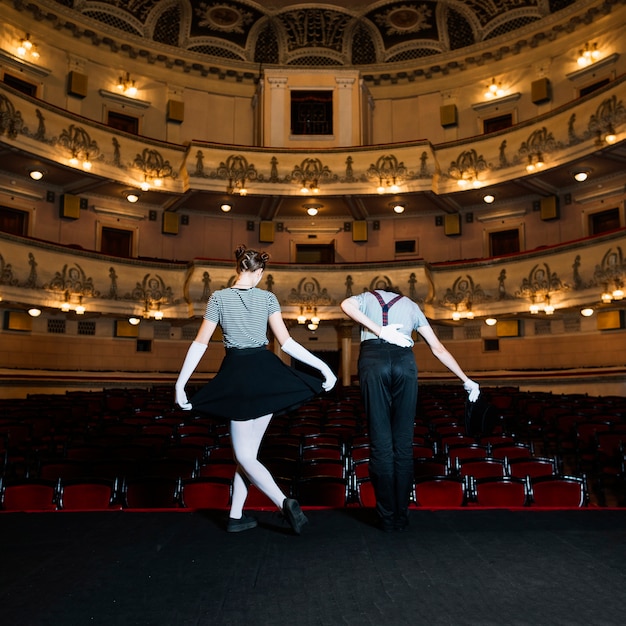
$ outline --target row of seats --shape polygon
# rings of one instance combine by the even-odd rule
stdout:
[[[191,509],[225,509],[229,506],[232,484],[230,479],[217,477],[197,477],[185,479],[168,479],[161,477],[145,477],[122,481],[105,479],[67,480],[51,481],[36,479],[6,483],[0,478],[0,501],[3,511],[54,511],[184,508]],[[588,502],[585,478],[572,476],[504,477],[486,477],[478,479],[454,476],[434,476],[417,479],[414,484],[411,501],[413,507],[434,508],[452,508],[465,506],[511,508],[518,507],[567,508],[587,506]],[[294,496],[305,506],[345,507],[350,506],[375,506],[375,497],[371,481],[367,478],[348,480],[331,477],[317,477],[301,481]],[[248,508],[273,508],[272,502],[252,486],[247,504]]]
[[[142,478],[185,481],[214,478],[229,482],[234,471],[227,427],[173,407],[170,388],[157,388],[136,393],[132,390],[97,393],[72,393],[62,397],[34,396],[23,402],[0,400],[0,451],[3,455],[2,475],[5,487],[31,478],[53,482],[94,478],[126,484]],[[467,437],[464,427],[465,396],[455,388],[422,386],[415,418],[414,459],[416,485],[423,479],[436,477],[459,478],[471,485],[490,477],[529,479],[540,475],[588,477],[595,489],[609,475],[619,487],[623,476],[623,444],[619,428],[626,418],[624,398],[555,397],[525,393],[513,388],[482,388],[503,418],[496,432],[488,437]],[[348,504],[360,502],[361,484],[367,490],[369,454],[366,423],[358,388],[343,388],[273,420],[260,452],[264,461],[290,493],[313,492],[316,480],[326,490],[341,493]],[[585,457],[579,445],[568,459],[569,448],[550,435],[556,423],[563,425],[565,407],[571,413],[575,408],[585,420],[600,423],[596,417],[612,415],[610,429],[598,429],[588,441]],[[611,454],[602,459],[598,436],[605,431],[614,434]],[[466,485],[465,494],[474,493]]]

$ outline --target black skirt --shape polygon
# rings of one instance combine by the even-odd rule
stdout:
[[[284,364],[279,357],[265,347],[242,349],[228,349],[217,374],[190,399],[193,410],[227,421],[233,420],[240,421],[288,410],[306,402],[322,392],[322,379],[297,370]]]

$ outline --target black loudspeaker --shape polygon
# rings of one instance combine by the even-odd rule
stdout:
[[[461,234],[461,223],[460,214],[446,214],[444,218],[444,234],[448,236],[455,236]]]
[[[168,100],[167,105],[167,121],[169,122],[182,123],[184,120],[184,102],[180,101],[172,100]]]
[[[455,104],[450,104],[448,105],[444,105],[440,107],[440,122],[442,127],[456,126],[458,122],[457,108]]]
[[[548,78],[542,78],[537,80],[536,80],[531,83],[531,99],[533,103],[538,104],[546,102],[551,99],[551,87],[550,82]]]
[[[542,220],[546,221],[558,219],[560,215],[559,210],[559,200],[557,196],[548,196],[550,197],[541,198],[540,203],[540,216]]]
[[[88,94],[88,76],[84,74],[74,71],[68,72],[67,93],[78,98],[85,98]]]
[[[164,234],[178,234],[179,230],[179,214],[167,211],[163,213],[162,232]]]
[[[273,221],[266,220],[260,222],[259,233],[259,243],[273,243],[274,239],[275,225]]]
[[[358,221],[354,221],[352,230],[353,242],[368,242],[368,230],[367,221],[363,220]]]
[[[68,194],[64,194],[60,196],[60,217],[71,219],[78,219],[80,216],[81,201],[80,197]]]

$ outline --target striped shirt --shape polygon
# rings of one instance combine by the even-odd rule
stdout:
[[[403,324],[399,332],[410,336],[412,331],[424,326],[429,326],[429,322],[418,305],[407,297],[403,297],[388,309],[388,324]],[[371,292],[364,292],[353,297],[358,301],[360,311],[377,324],[382,325],[383,317],[383,310],[377,298]],[[378,339],[376,335],[366,328],[361,327],[361,341],[372,339]],[[396,293],[380,290],[376,290],[386,303],[397,297]]]
[[[268,319],[270,315],[281,310],[276,296],[272,292],[254,287],[249,289],[229,288],[214,292],[207,303],[204,319],[218,323],[223,330],[223,343],[226,348],[246,348],[261,347],[268,344],[267,331]]]

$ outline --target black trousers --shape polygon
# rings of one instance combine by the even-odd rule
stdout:
[[[369,468],[377,502],[376,508],[384,529],[405,526],[408,520],[408,508],[414,476],[412,446],[418,387],[418,373],[412,349],[399,347],[380,340],[368,340],[361,343],[358,364],[358,370],[362,396],[368,420],[371,450]]]

